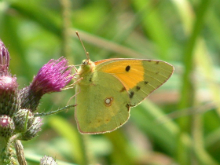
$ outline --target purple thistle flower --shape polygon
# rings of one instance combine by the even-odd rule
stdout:
[[[10,57],[9,53],[3,42],[0,40],[0,76],[7,75],[8,73],[8,69],[9,65]]]
[[[0,114],[3,115],[1,114],[12,116],[14,112],[15,112],[18,110],[19,106],[19,100],[17,96],[18,86],[16,77],[12,77],[10,73],[8,72],[9,62],[10,58],[9,53],[3,42],[0,39]]]
[[[69,66],[67,66],[67,61],[65,58],[61,57],[60,59],[56,60],[52,59],[40,69],[37,75],[34,79],[30,87],[35,93],[40,93],[42,94],[54,92],[60,92],[62,88],[66,86],[71,80],[73,77],[74,76],[70,76],[71,71]]]
[[[0,114],[4,114],[6,115],[13,116],[14,113],[17,112],[20,107],[18,95],[18,85],[16,79],[16,77],[12,77],[9,75],[7,76],[0,76]]]
[[[40,130],[41,132],[42,120],[40,117],[35,117],[34,111],[36,110],[42,96],[47,93],[60,92],[71,80],[75,75],[71,75],[71,66],[68,66],[67,60],[62,57],[57,60],[51,60],[40,69],[38,73],[34,78],[32,83],[28,86],[20,90],[18,88],[17,80],[16,76],[12,76],[8,70],[10,58],[9,53],[2,41],[0,39],[0,137],[2,140],[0,145],[2,149],[0,153],[0,164],[4,163],[5,164],[18,164],[17,160],[13,157],[14,153],[11,147],[14,143],[14,140],[29,140],[37,136]],[[52,162],[48,159],[46,159],[46,163]],[[19,155],[17,151],[17,158]],[[15,136],[13,135],[18,134]]]
[[[66,86],[71,80],[71,79],[75,76],[71,75],[71,67],[67,65],[67,60],[63,57],[62,57],[57,60],[52,59],[40,69],[38,73],[34,78],[33,82],[28,87],[24,88],[20,91],[21,101],[21,108],[26,109],[30,109],[33,111],[35,111],[37,107],[42,96],[47,93],[56,92],[60,92],[62,88]]]
[[[17,79],[16,77],[6,76],[0,76],[0,95],[11,93],[15,93],[15,92],[17,89],[18,88]]]

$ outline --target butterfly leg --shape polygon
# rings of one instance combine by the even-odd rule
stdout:
[[[68,105],[71,99],[75,97],[80,93],[80,88],[79,91],[76,93],[71,97],[70,98],[67,103],[67,105]]]
[[[75,84],[76,84],[81,80],[84,78],[79,78],[78,80],[71,84],[62,89],[62,90],[66,90],[69,89],[74,88]]]
[[[78,72],[78,71],[76,67],[74,66],[76,65],[70,65],[71,68],[72,66],[77,74]]]

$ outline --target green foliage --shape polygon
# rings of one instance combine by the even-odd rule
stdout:
[[[146,101],[131,110],[131,116],[128,123],[114,132],[101,135],[79,135],[74,118],[74,108],[51,116],[45,116],[43,129],[38,137],[30,141],[24,143],[25,156],[29,164],[39,164],[39,159],[45,155],[49,155],[56,158],[62,164],[155,164],[168,165],[174,162],[181,165],[192,164],[214,165],[220,164],[220,128],[220,93],[219,84],[220,78],[219,70],[220,58],[219,53],[220,37],[220,19],[219,12],[220,2],[209,0],[181,0],[177,1],[153,0],[125,0],[121,1],[113,0],[91,1],[87,0],[81,1],[62,0],[58,1],[48,0],[29,1],[25,0],[0,0],[0,37],[8,49],[11,56],[10,67],[11,73],[17,75],[20,88],[29,84],[40,68],[51,59],[57,59],[61,56],[67,57],[71,65],[78,65],[86,57],[81,45],[75,34],[78,30],[92,61],[114,57],[126,57],[163,60],[173,64],[176,70],[173,76],[168,80],[166,84],[150,95]],[[75,93],[73,88],[58,93],[44,96],[38,111],[46,112],[60,108],[70,104],[74,104],[74,98],[70,99]]]

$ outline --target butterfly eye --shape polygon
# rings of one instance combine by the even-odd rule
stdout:
[[[83,60],[82,65],[89,65],[90,63],[90,61],[88,60]]]
[[[87,59],[86,61],[85,59],[82,63],[82,65],[88,65]]]

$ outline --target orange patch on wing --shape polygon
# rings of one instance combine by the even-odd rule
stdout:
[[[101,69],[103,72],[110,73],[120,80],[123,84],[125,86],[126,90],[129,90],[136,86],[139,82],[144,81],[144,69],[143,64],[141,60],[124,60],[122,61],[115,61],[105,66]]]
[[[116,58],[111,58],[109,59],[100,60],[95,62],[94,61],[95,65],[101,64],[101,63],[113,60],[118,59]]]

